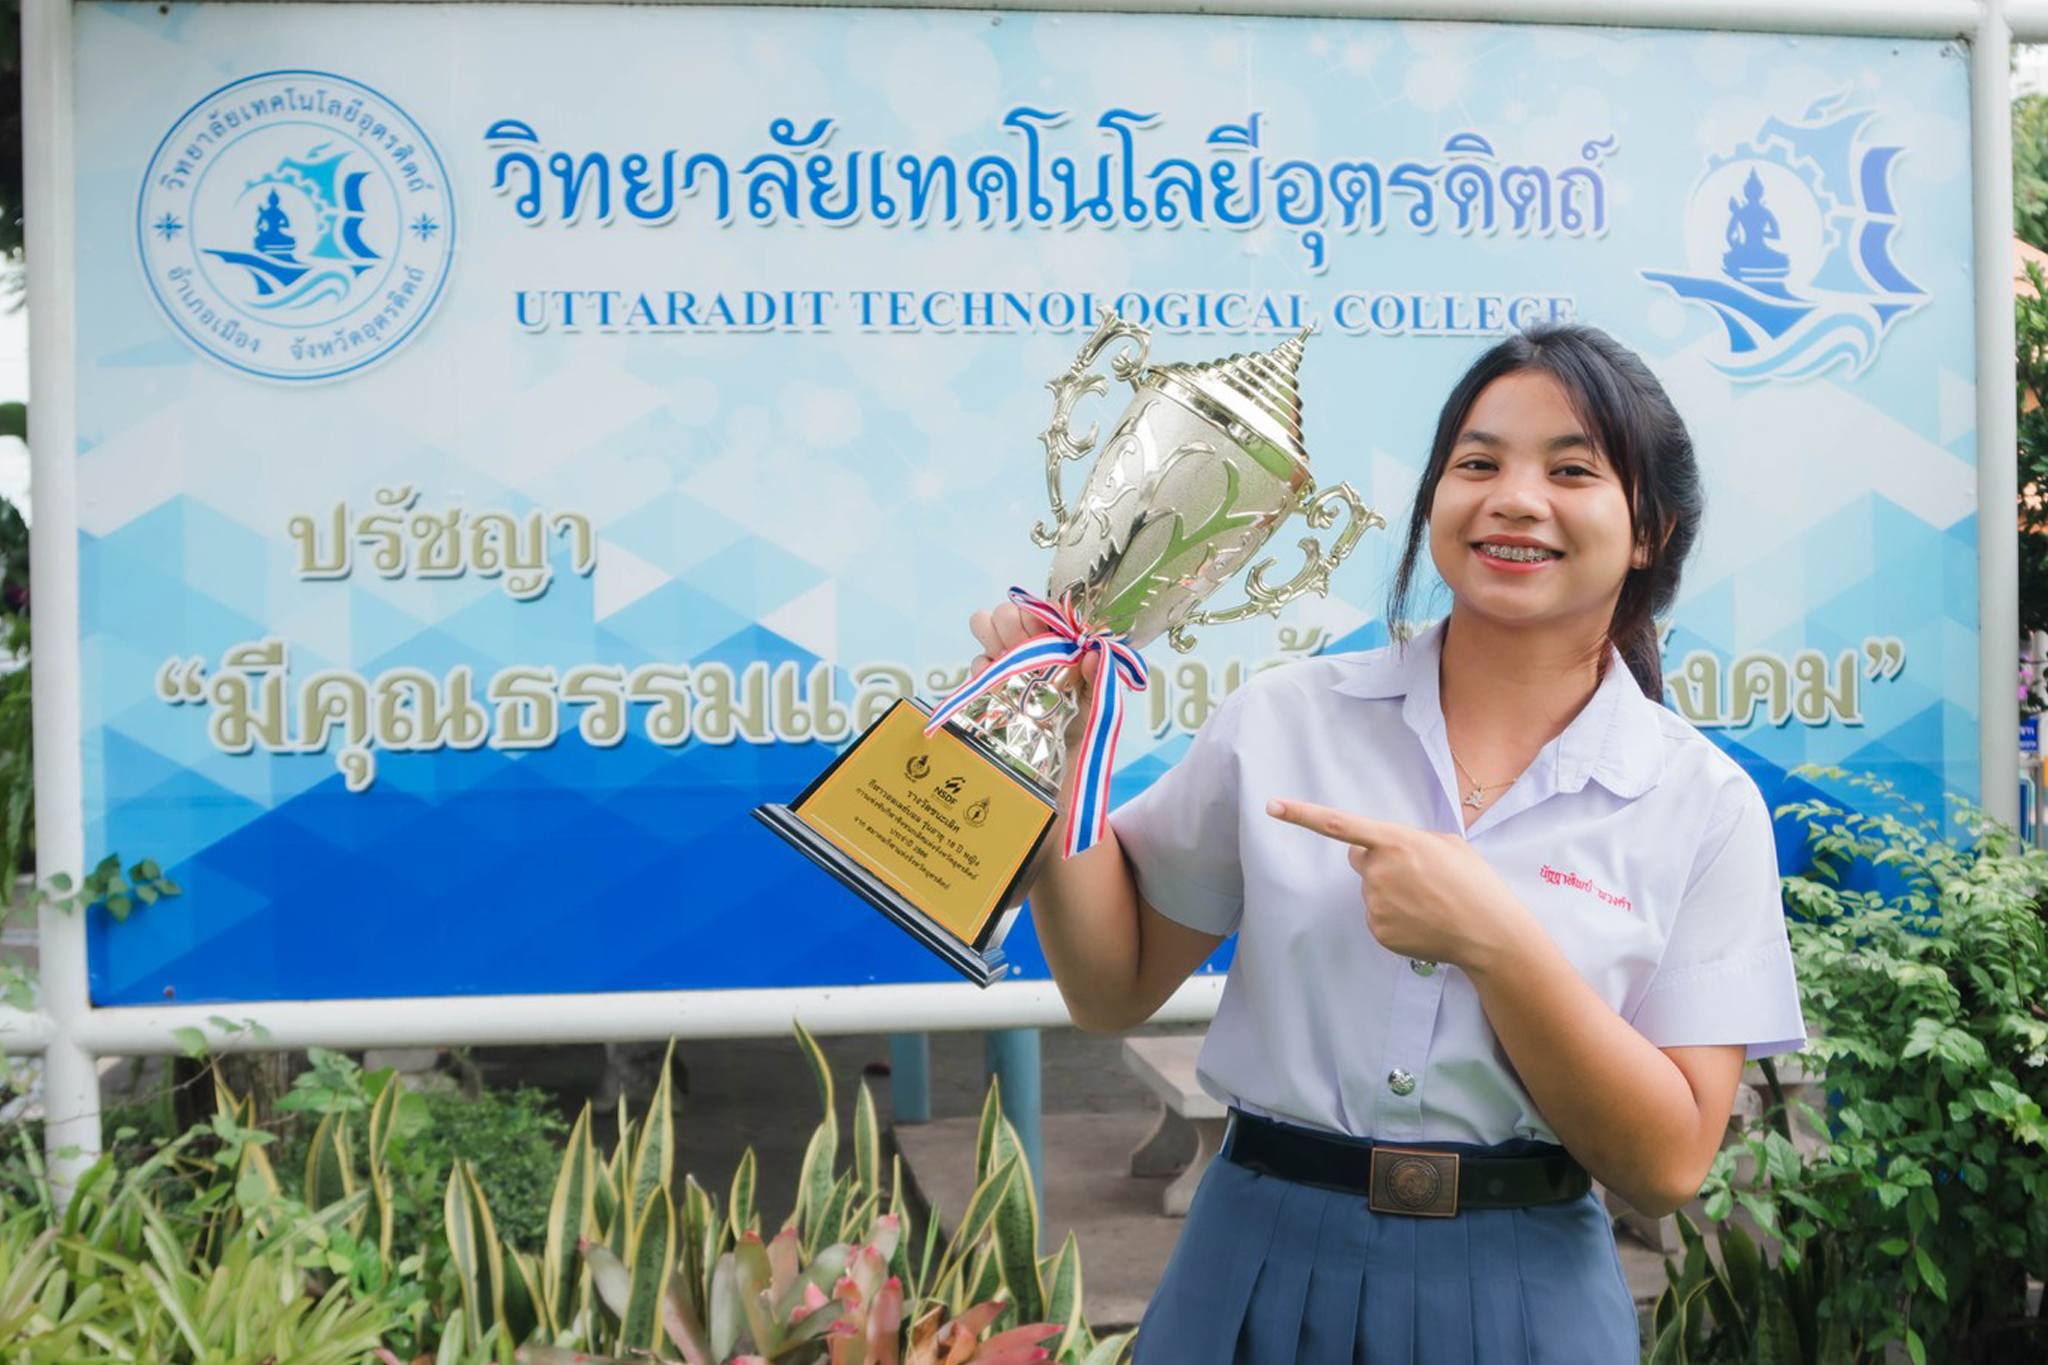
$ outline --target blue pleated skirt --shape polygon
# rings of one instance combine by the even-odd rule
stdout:
[[[1640,1331],[1607,1216],[1596,1191],[1571,1202],[1521,1209],[1469,1210],[1450,1218],[1420,1218],[1371,1212],[1364,1196],[1286,1181],[1219,1159],[1212,1162],[1195,1196],[1179,1243],[1143,1320],[1135,1345],[1135,1365],[1639,1365]],[[1521,1142],[1494,1148],[1438,1146],[1471,1154],[1528,1150]]]

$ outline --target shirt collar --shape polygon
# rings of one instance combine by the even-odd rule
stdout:
[[[1619,653],[1610,649],[1609,666],[1593,696],[1553,743],[1558,791],[1577,791],[1591,779],[1626,800],[1641,796],[1656,785],[1665,767],[1658,704],[1644,695]],[[1427,737],[1443,728],[1439,687],[1442,622],[1405,644],[1348,658],[1344,675],[1332,685],[1339,694],[1366,699],[1403,698],[1402,719],[1418,736]]]

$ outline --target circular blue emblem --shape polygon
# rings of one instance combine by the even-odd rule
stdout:
[[[202,351],[243,372],[283,380],[322,380],[360,370],[390,353],[418,329],[438,300],[452,261],[455,206],[444,165],[421,128],[388,98],[354,80],[315,70],[260,73],[223,87],[192,106],[165,135],[146,169],[138,202],[137,236],[145,278],[172,323]]]

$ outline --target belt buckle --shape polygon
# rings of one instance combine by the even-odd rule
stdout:
[[[1372,1148],[1367,1205],[1374,1212],[1423,1217],[1452,1217],[1458,1210],[1459,1155],[1455,1153],[1382,1145]]]

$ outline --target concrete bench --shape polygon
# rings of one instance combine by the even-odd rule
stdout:
[[[1196,1060],[1204,1038],[1200,1035],[1128,1038],[1121,1049],[1125,1064],[1160,1099],[1160,1118],[1152,1134],[1131,1153],[1130,1172],[1137,1176],[1179,1175],[1162,1193],[1163,1211],[1167,1217],[1184,1217],[1207,1164],[1219,1149],[1228,1115],[1227,1108],[1201,1089],[1196,1079]]]

